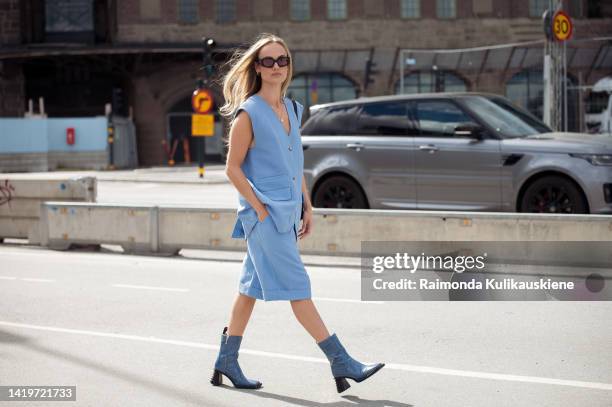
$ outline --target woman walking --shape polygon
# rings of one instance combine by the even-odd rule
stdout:
[[[293,74],[291,54],[285,42],[275,35],[264,33],[245,52],[235,55],[230,61],[231,67],[224,79],[223,90],[226,103],[220,110],[223,115],[231,119],[226,174],[239,193],[239,207],[232,237],[247,239],[247,253],[243,261],[238,290],[231,313],[229,324],[222,330],[220,350],[215,364],[211,384],[216,385],[222,384],[222,376],[228,377],[236,388],[262,388],[262,382],[245,377],[238,363],[238,352],[243,334],[257,299],[266,301],[289,300],[296,318],[314,339],[329,361],[338,393],[350,387],[347,377],[359,383],[383,368],[384,363],[366,365],[352,358],[340,342],[336,334],[330,335],[311,299],[311,286],[309,277],[301,260],[297,240],[305,237],[312,232],[312,208],[303,173],[303,154],[299,129],[303,110],[302,104],[284,97]]]

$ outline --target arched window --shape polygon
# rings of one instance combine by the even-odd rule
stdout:
[[[451,72],[438,70],[432,71],[417,71],[404,76],[404,92],[400,90],[402,80],[398,80],[395,85],[395,94],[405,93],[409,94],[414,93],[450,92],[459,92],[467,90],[467,84],[463,79]]]
[[[542,70],[524,70],[514,75],[506,84],[506,97],[517,105],[526,109],[539,118],[543,119],[543,94],[544,90]],[[568,91],[568,131],[578,131],[577,103],[578,99],[578,95],[575,86],[576,82],[569,74],[567,83]]]
[[[306,111],[311,105],[351,99],[356,98],[357,90],[354,82],[340,74],[332,73],[328,73],[312,74],[307,73],[301,74],[294,77],[287,91],[287,96],[296,99],[305,106]]]

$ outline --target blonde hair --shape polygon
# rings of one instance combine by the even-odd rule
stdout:
[[[270,33],[260,33],[247,50],[236,50],[227,63],[230,67],[228,73],[224,76],[222,86],[225,104],[219,108],[219,113],[225,118],[230,120],[229,127],[233,125],[235,111],[246,99],[260,90],[262,84],[261,78],[254,69],[254,63],[257,58],[260,51],[265,45],[276,42],[283,46],[291,62],[288,67],[288,73],[286,78],[281,87],[281,97],[285,97],[293,74],[293,61],[288,46],[282,38]]]

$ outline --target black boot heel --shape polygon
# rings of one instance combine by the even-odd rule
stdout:
[[[222,376],[221,372],[216,369],[215,369],[212,377],[210,381],[211,384],[215,386],[221,385],[222,383]]]
[[[350,385],[346,379],[347,378],[341,377],[337,377],[339,378],[335,378],[337,392],[340,393],[346,390],[350,387]]]

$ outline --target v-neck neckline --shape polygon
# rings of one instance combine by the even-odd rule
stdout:
[[[289,113],[289,108],[288,110],[287,104],[286,97],[283,98],[283,104],[285,108],[285,110],[287,114],[289,125],[289,132],[286,132],[283,124],[278,116],[270,104],[258,94],[256,93],[253,95],[259,98],[270,110],[276,119],[277,122],[280,126],[282,130],[286,137],[290,137],[293,129],[293,127]]]

